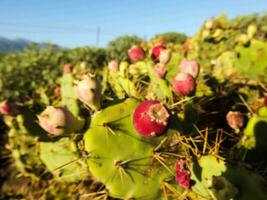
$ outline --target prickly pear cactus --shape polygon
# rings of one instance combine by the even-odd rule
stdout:
[[[75,143],[68,138],[62,138],[58,141],[46,142],[41,142],[39,147],[40,149],[40,158],[47,167],[49,171],[53,173],[53,175],[63,181],[68,182],[77,182],[84,179],[88,176],[88,171],[87,166],[82,158],[79,154],[78,150]]]
[[[248,170],[241,166],[236,166],[227,164],[223,159],[210,155],[206,155],[208,156],[203,156],[191,165],[192,179],[196,182],[192,189],[198,195],[197,199],[210,199],[221,200],[232,199],[243,200],[256,199],[263,200],[267,198],[266,189],[266,185],[264,185],[264,179],[260,176]]]
[[[133,111],[137,105],[137,101],[133,99],[128,99],[123,102],[107,108],[96,114],[93,118],[89,129],[84,136],[85,144],[85,150],[89,153],[88,164],[92,175],[100,181],[104,183],[109,192],[110,196],[123,199],[161,199],[161,188],[165,180],[173,178],[173,160],[169,160],[170,163],[166,163],[165,167],[155,160],[154,158],[156,154],[154,147],[155,148],[156,141],[142,138],[136,133],[133,127]]]
[[[70,73],[64,73],[61,80],[61,104],[62,106],[66,106],[72,113],[74,116],[78,116],[79,112],[79,108],[77,102],[77,96],[75,91],[74,82],[74,78],[72,74]]]
[[[39,145],[38,140],[38,136],[45,136],[44,131],[36,124],[32,122],[33,115],[26,110],[23,115],[19,115],[13,119],[14,125],[11,126],[9,132],[8,131],[10,149],[12,153],[12,157],[14,158],[16,166],[21,173],[26,176],[30,176],[33,178],[37,178],[41,176],[46,171],[45,167],[41,161],[39,157],[39,152],[37,146]]]
[[[266,72],[267,70],[267,44],[264,42],[256,40],[251,40],[249,47],[245,47],[241,45],[236,47],[235,49],[238,55],[238,58],[235,63],[236,69],[241,72],[244,77],[244,78],[261,80],[266,82],[267,80]]]

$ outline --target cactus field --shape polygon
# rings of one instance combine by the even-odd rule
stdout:
[[[55,199],[100,200],[104,199],[149,200],[267,200],[267,14],[238,17],[230,20],[224,15],[205,21],[196,34],[181,43],[174,43],[168,38],[158,35],[148,41],[135,38],[129,43],[109,49],[90,49],[56,50],[52,46],[45,49],[37,49],[33,46],[20,53],[11,53],[0,57],[0,199]]]

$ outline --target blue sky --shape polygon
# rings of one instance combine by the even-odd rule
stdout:
[[[266,0],[119,0],[20,0],[0,0],[0,36],[11,38],[25,38],[39,42],[42,41],[52,42],[67,47],[93,45],[97,45],[97,29],[101,33],[98,42],[98,46],[105,46],[111,40],[119,36],[126,34],[135,34],[141,37],[149,39],[155,34],[170,31],[174,31],[183,32],[189,35],[193,35],[205,20],[225,12],[231,18],[240,15],[251,14],[256,12],[260,13],[267,12],[267,4]]]

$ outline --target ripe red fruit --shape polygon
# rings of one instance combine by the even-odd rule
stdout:
[[[161,102],[154,100],[148,100],[143,102],[138,105],[134,112],[133,119],[133,124],[135,129],[141,136],[148,137],[154,136],[160,134],[164,132],[168,122],[169,116],[168,112]]]
[[[135,45],[131,47],[128,51],[128,55],[130,59],[133,63],[144,59],[145,58],[145,54],[144,50],[139,46]]]
[[[174,94],[186,96],[193,92],[195,88],[195,81],[193,77],[190,74],[186,73],[179,73],[178,76],[177,74],[173,80],[172,85],[173,91],[176,93]]]
[[[151,54],[151,58],[155,61],[158,61],[159,59],[160,53],[161,51],[166,49],[166,47],[160,44],[157,45],[152,48]]]
[[[0,114],[6,115],[10,113],[11,111],[10,105],[8,101],[6,100],[1,102],[0,103]]]
[[[181,159],[176,162],[176,176],[175,178],[177,183],[181,186],[187,189],[191,188],[190,187],[190,171],[185,170],[184,164],[185,166],[185,161],[182,159]]]
[[[0,114],[5,115],[14,115],[18,114],[17,106],[12,102],[9,100],[5,100],[1,102],[0,103]]]

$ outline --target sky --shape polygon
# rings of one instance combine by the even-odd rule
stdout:
[[[64,47],[91,46],[98,46],[105,47],[109,41],[126,34],[131,35],[137,35],[148,40],[156,34],[172,31],[185,33],[190,36],[195,34],[205,20],[223,13],[227,14],[229,18],[242,15],[267,12],[267,4],[266,0],[0,0],[0,36],[6,37],[11,39],[18,38],[23,38],[38,42],[44,41],[54,43]]]

